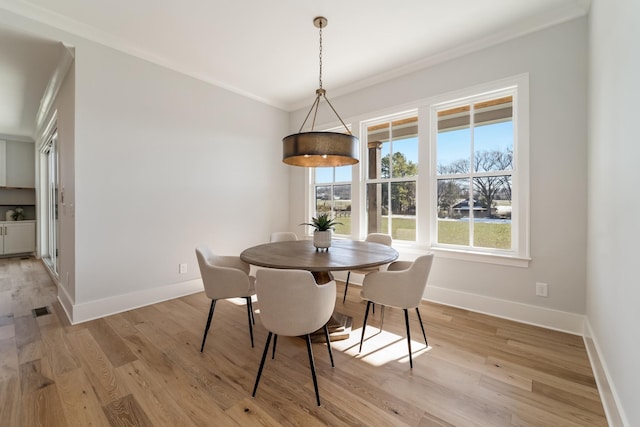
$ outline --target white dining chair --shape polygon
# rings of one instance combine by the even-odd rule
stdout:
[[[384,265],[365,269],[350,270],[347,275],[347,279],[345,284],[345,288],[343,298],[343,304],[345,303],[349,284],[350,277],[351,273],[363,274],[365,275],[377,271],[381,271],[386,270],[387,264]],[[364,241],[368,242],[384,244],[388,246],[392,246],[392,238],[389,234],[379,233],[369,233]]]
[[[369,311],[372,303],[378,303],[384,306],[404,309],[410,365],[413,369],[409,319],[408,314],[408,309],[415,308],[426,346],[429,346],[419,310],[419,306],[422,300],[433,261],[434,253],[429,253],[417,258],[414,262],[398,261],[391,263],[386,271],[374,272],[365,276],[361,293],[361,297],[367,301],[362,330],[359,352],[361,353]]]
[[[272,232],[270,238],[270,242],[294,241],[298,240],[297,236],[295,233],[291,232]]]
[[[257,296],[260,303],[260,317],[265,328],[269,331],[254,387],[252,396],[255,397],[272,337],[274,337],[272,358],[275,358],[276,345],[278,336],[305,336],[310,366],[316,397],[317,405],[320,406],[320,400],[310,334],[323,328],[332,368],[334,365],[327,324],[332,315],[335,306],[336,292],[336,285],[335,280],[322,285],[317,284],[311,272],[303,270],[290,270],[266,269],[257,271],[256,286]]]
[[[250,265],[244,262],[237,256],[221,256],[214,254],[208,247],[202,246],[195,249],[206,295],[212,300],[200,350],[203,351],[208,332],[210,328],[216,302],[221,299],[242,298],[246,300],[251,346],[254,347],[253,330],[252,326],[255,322],[252,303],[252,295],[255,295],[255,277],[249,276]]]

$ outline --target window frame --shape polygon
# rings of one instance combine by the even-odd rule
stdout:
[[[430,193],[429,198],[429,230],[428,243],[429,247],[446,257],[514,266],[527,267],[530,260],[529,203],[529,108],[528,75],[522,75],[478,86],[431,98],[424,107],[429,119],[428,139],[429,143],[429,163],[430,167],[429,182]],[[437,144],[438,122],[437,112],[458,106],[466,105],[504,96],[512,96],[513,113],[512,118],[514,130],[513,155],[513,168],[510,172],[513,190],[511,231],[512,235],[512,246],[510,250],[462,246],[454,247],[437,242],[437,182],[444,177],[437,174]],[[476,175],[486,175],[486,173],[479,173]],[[493,172],[488,175],[497,175]]]
[[[351,208],[350,212],[351,224],[350,232],[347,234],[339,234],[334,232],[334,235],[340,237],[348,237],[352,235],[353,231],[353,216],[354,218],[353,209],[354,190],[353,181],[353,165],[352,165],[351,176],[351,180],[347,181],[336,181],[336,167],[325,167],[332,169],[332,181],[319,183],[316,179],[316,172],[318,168],[309,168],[310,171],[309,176],[310,183],[309,187],[311,203],[310,210],[313,216],[318,214],[317,209],[316,188],[324,186],[331,187],[331,215],[339,221],[339,217],[335,217],[335,202],[334,187],[336,186],[349,185],[351,194]]]
[[[360,169],[360,174],[359,179],[361,184],[360,205],[362,208],[361,218],[363,218],[362,226],[365,235],[367,234],[368,220],[366,209],[366,193],[369,184],[389,184],[388,195],[389,200],[385,201],[389,203],[389,217],[392,217],[391,206],[391,184],[398,182],[415,182],[416,202],[415,227],[416,240],[406,240],[394,239],[394,242],[413,246],[418,242],[419,236],[419,210],[421,165],[420,160],[421,147],[420,130],[420,117],[418,108],[413,108],[371,119],[360,121],[360,136],[361,147],[360,151],[361,159],[364,159],[363,165]],[[368,128],[372,126],[413,118],[414,116],[417,120],[415,125],[418,129],[416,136],[418,140],[418,171],[417,175],[408,177],[395,177],[370,179],[367,175],[368,165]],[[390,157],[390,169],[393,170],[393,164]],[[381,231],[382,232],[391,234],[391,230]],[[393,148],[393,140],[390,140],[391,145]]]

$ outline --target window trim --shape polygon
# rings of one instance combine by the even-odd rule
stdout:
[[[440,95],[427,101],[423,113],[428,113],[429,169],[429,230],[427,241],[430,248],[445,257],[451,258],[522,267],[527,267],[530,259],[529,194],[529,90],[528,73],[518,76]],[[505,96],[513,96],[514,150],[513,170],[511,172],[514,195],[512,202],[514,217],[512,221],[512,236],[513,242],[511,250],[485,249],[466,247],[452,247],[435,242],[437,222],[437,203],[434,196],[437,191],[437,179],[442,176],[437,175],[437,110],[475,102],[487,98]]]
[[[368,221],[366,209],[366,194],[368,184],[374,183],[381,184],[410,181],[415,182],[416,190],[416,213],[415,217],[416,225],[416,240],[395,240],[393,241],[412,246],[418,243],[419,235],[419,229],[418,224],[420,208],[419,210],[420,189],[422,186],[420,183],[421,169],[419,159],[418,164],[418,174],[411,177],[395,177],[370,179],[367,177],[368,155],[368,128],[372,126],[415,117],[417,118],[418,137],[418,155],[420,160],[421,147],[420,146],[420,123],[419,108],[404,109],[401,111],[380,116],[373,119],[362,120],[359,122],[361,147],[360,146],[361,164],[366,167],[360,167],[359,179],[361,191],[358,195],[362,209],[359,215],[361,219],[361,223],[366,236],[366,228],[368,225]]]
[[[334,187],[344,185],[350,185],[351,197],[353,201],[353,169],[352,172],[352,177],[350,181],[336,181],[336,175],[335,171],[336,167],[330,167],[332,170],[332,181],[319,183],[316,179],[317,175],[317,168],[310,168],[310,191],[313,203],[311,212],[318,214],[317,209],[317,205],[316,192],[317,188],[322,186],[331,187],[331,196],[332,194],[331,203],[332,206],[331,211],[332,217],[339,218],[335,216],[335,202]],[[351,228],[349,234],[339,234],[334,232],[332,236],[344,238],[353,234],[353,203],[352,201],[351,206]]]

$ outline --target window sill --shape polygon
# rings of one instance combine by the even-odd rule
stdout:
[[[400,259],[403,259],[402,255],[408,255],[407,260],[431,251],[435,253],[436,257],[461,260],[466,261],[515,267],[522,268],[528,268],[531,258],[513,256],[498,254],[485,253],[461,250],[423,246],[402,241],[394,241],[392,245],[401,255]],[[346,236],[333,236],[334,239],[350,239]],[[312,235],[307,238],[311,239]]]
[[[392,246],[402,255],[406,255],[410,259],[430,251],[434,252],[436,257],[460,260],[465,261],[499,265],[522,268],[528,268],[531,258],[511,256],[507,255],[476,252],[463,250],[424,246],[402,242],[398,242],[394,241]]]
[[[458,250],[439,248],[430,248],[438,257],[484,263],[501,265],[522,268],[528,268],[531,258],[505,255],[475,252],[462,250]]]

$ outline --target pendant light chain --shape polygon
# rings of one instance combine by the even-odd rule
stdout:
[[[323,48],[322,41],[322,22],[320,22],[319,27],[319,88],[322,89],[322,46]]]

